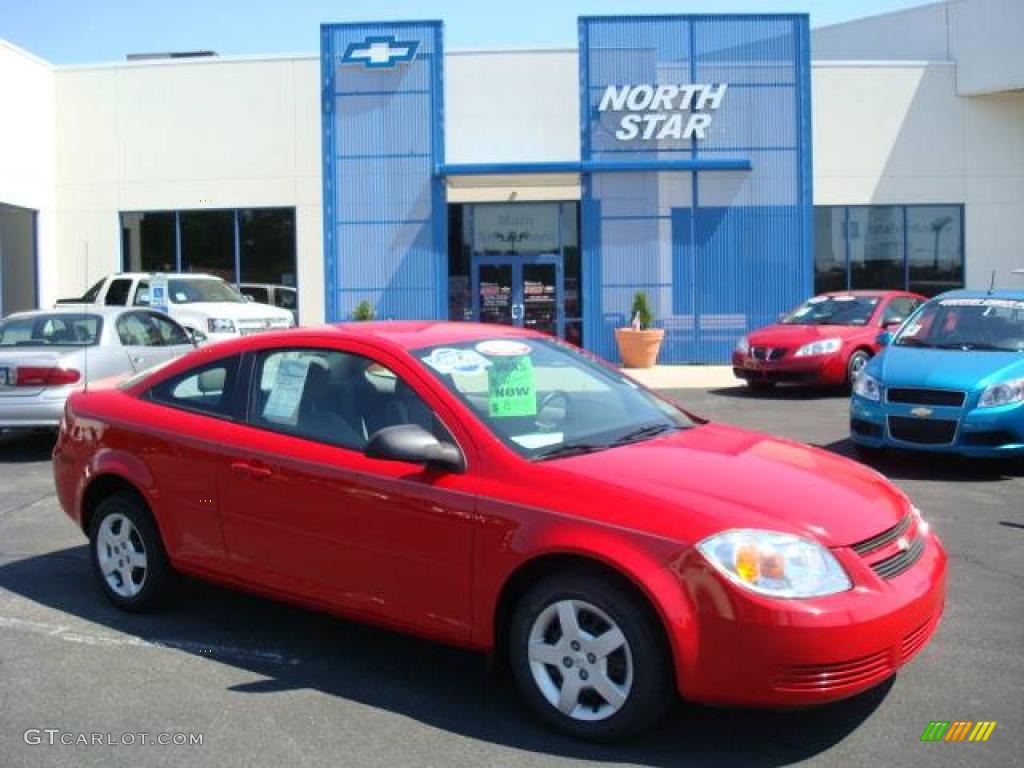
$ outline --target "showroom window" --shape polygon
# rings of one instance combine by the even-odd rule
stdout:
[[[815,208],[815,292],[850,289],[904,289],[930,296],[964,286],[964,270],[963,205],[923,205],[845,206],[819,206]]]
[[[294,208],[254,208],[206,211],[125,212],[121,214],[122,244],[122,268],[127,271],[160,272],[201,272],[217,275],[234,284],[296,287],[296,236]]]

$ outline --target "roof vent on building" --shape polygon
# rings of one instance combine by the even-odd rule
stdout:
[[[202,50],[198,51],[174,52],[138,53],[133,53],[126,56],[127,61],[161,60],[168,59],[199,58],[218,56],[217,52],[212,50]]]

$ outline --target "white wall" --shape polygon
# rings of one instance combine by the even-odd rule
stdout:
[[[1024,0],[952,0],[948,5],[950,45],[952,53],[958,64],[957,79],[958,91],[965,96],[1024,88],[1024,45],[1021,38],[1024,33]]]
[[[55,242],[54,179],[54,134],[55,120],[54,71],[49,64],[5,42],[0,39],[0,203],[31,209],[38,211],[36,246],[39,260],[40,296],[44,300],[53,295],[58,262]]]
[[[814,197],[816,205],[948,203],[965,204],[965,252],[968,287],[987,287],[992,269],[997,269],[997,281],[1009,284],[1008,270],[1024,266],[1024,112],[1024,91],[962,98],[956,93],[956,69],[951,62],[832,63],[815,61],[812,70]]]
[[[61,68],[57,73],[56,196],[59,219],[59,293],[75,294],[102,275],[120,268],[119,211],[185,209],[198,210],[242,207],[295,206],[301,312],[305,323],[323,319],[323,299],[319,88],[319,57],[304,57],[128,63],[95,67]]]

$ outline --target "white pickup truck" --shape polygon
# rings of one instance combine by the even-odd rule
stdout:
[[[296,324],[294,317],[289,310],[253,302],[243,296],[232,286],[221,278],[212,275],[188,273],[168,273],[157,276],[159,284],[166,284],[166,306],[159,307],[189,331],[197,343],[213,342],[264,331],[286,329]],[[154,278],[152,273],[117,273],[104,278],[94,285],[82,297],[58,300],[58,306],[92,305],[113,306],[151,306],[150,285]]]

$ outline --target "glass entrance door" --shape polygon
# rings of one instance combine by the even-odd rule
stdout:
[[[479,322],[512,325],[562,337],[564,332],[563,282],[560,258],[554,254],[477,257],[473,266],[473,306],[475,319]]]

